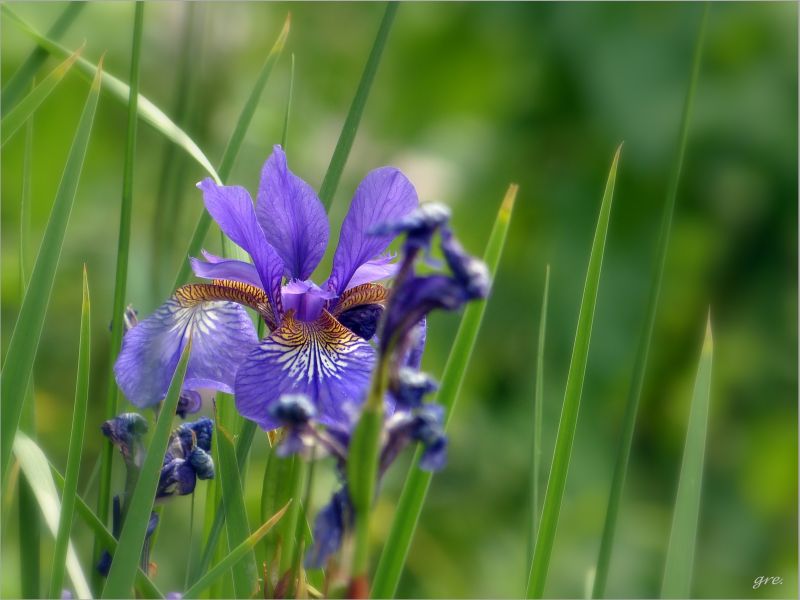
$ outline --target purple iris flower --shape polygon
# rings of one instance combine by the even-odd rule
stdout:
[[[207,210],[225,234],[251,256],[252,263],[218,257],[204,252],[204,260],[190,259],[196,276],[212,280],[210,284],[191,284],[182,287],[164,304],[126,334],[115,368],[117,381],[130,402],[140,407],[152,406],[163,400],[184,347],[191,335],[192,345],[183,392],[207,388],[235,394],[238,411],[268,431],[280,425],[269,410],[283,394],[300,393],[310,397],[322,422],[329,424],[345,421],[349,408],[362,402],[377,352],[370,343],[389,293],[375,282],[394,275],[396,267],[385,253],[396,233],[371,234],[378,224],[401,220],[419,205],[415,188],[399,170],[387,167],[371,170],[358,187],[342,226],[329,277],[320,286],[310,279],[328,245],[329,227],[325,210],[312,187],[289,170],[283,150],[277,145],[263,167],[255,207],[248,192],[240,186],[220,186],[208,178],[199,183]],[[244,307],[255,309],[272,332],[260,342]]]
[[[171,434],[167,451],[163,460],[156,496],[157,500],[176,495],[188,495],[194,491],[197,479],[205,480],[214,478],[215,472],[213,460],[210,453],[213,430],[213,422],[207,416],[196,421],[185,423],[180,426]]]

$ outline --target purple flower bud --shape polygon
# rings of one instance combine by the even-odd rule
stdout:
[[[185,419],[187,415],[197,413],[202,407],[202,398],[199,392],[192,390],[182,390],[176,411],[176,413],[180,418]]]
[[[142,437],[148,430],[148,423],[142,416],[136,413],[123,413],[112,419],[105,421],[100,428],[102,432],[120,451],[127,465],[138,467],[141,463],[143,450],[141,444]]]
[[[436,382],[426,374],[418,370],[407,367],[401,367],[391,385],[391,389],[392,395],[396,401],[398,409],[409,409],[419,407],[424,396],[436,390],[438,386]]]
[[[345,529],[352,526],[353,518],[353,511],[347,488],[344,487],[334,494],[330,502],[318,513],[314,524],[313,533],[314,543],[307,554],[305,560],[306,568],[323,568],[329,556],[337,551],[341,546],[343,540]]]
[[[279,421],[283,425],[289,427],[296,426],[307,423],[308,421],[316,416],[316,408],[308,397],[303,394],[284,394],[274,404],[269,407],[269,412],[272,417]]]

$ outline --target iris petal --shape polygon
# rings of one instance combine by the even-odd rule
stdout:
[[[243,416],[254,421],[267,430],[276,428],[280,423],[270,415],[269,407],[278,401],[283,394],[302,393],[313,399],[316,404],[320,421],[327,424],[349,422],[348,410],[362,401],[370,379],[375,353],[373,347],[342,325],[328,311],[323,311],[322,316],[315,322],[303,322],[294,318],[293,313],[287,313],[280,327],[253,349],[237,372],[235,387],[237,409]]]
[[[285,264],[285,275],[291,279],[308,279],[321,259],[326,249],[329,235],[329,225],[325,210],[312,187],[289,170],[284,152],[277,144],[263,167],[257,199],[256,213],[267,240],[275,249]]]
[[[347,290],[366,283],[370,283],[391,277],[395,275],[399,267],[398,263],[393,263],[394,256],[388,255],[369,260],[357,268],[347,285]]]
[[[194,257],[190,257],[190,261],[192,269],[196,276],[205,279],[219,279],[236,281],[249,284],[261,288],[263,284],[255,266],[246,262],[218,257],[203,250],[203,255],[206,261],[202,261]]]
[[[225,234],[235,243],[243,248],[251,257],[261,280],[261,287],[265,290],[276,313],[281,314],[280,296],[280,289],[284,267],[283,262],[277,252],[267,241],[264,232],[258,222],[251,198],[247,190],[239,186],[219,186],[211,178],[207,178],[197,185],[203,191],[205,207]]]
[[[234,302],[194,300],[184,294],[176,293],[150,316],[142,321],[125,335],[121,351],[114,368],[117,381],[125,396],[135,405],[142,408],[157,404],[164,398],[187,340],[192,337],[192,348],[184,384],[185,389],[211,388],[232,394],[236,370],[257,341],[252,322],[243,308]],[[191,289],[202,286],[184,286]]]
[[[371,231],[377,224],[398,220],[418,206],[418,198],[415,188],[403,174],[395,168],[383,167],[371,171],[358,186],[347,214],[343,222],[337,247],[335,252],[329,286],[338,293],[344,291],[359,267],[385,251],[395,235],[372,235]]]

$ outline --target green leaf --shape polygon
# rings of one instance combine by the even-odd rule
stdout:
[[[52,557],[53,566],[50,589],[50,598],[59,598],[61,595],[66,555],[75,506],[88,403],[89,385],[91,333],[89,289],[86,268],[84,264],[83,277],[83,293],[80,326],[80,336],[78,356],[78,367],[72,423],[69,446],[58,531]]]
[[[591,250],[568,375],[551,468],[547,485],[541,519],[530,569],[526,594],[528,598],[541,598],[543,594],[565,487],[578,416],[589,349],[606,239],[610,216],[618,163],[621,150],[621,145],[615,153],[604,192]]]
[[[52,534],[56,537],[58,528],[61,509],[57,490],[50,472],[48,460],[40,448],[22,432],[18,432],[14,441],[13,449],[22,470],[33,491],[45,521]],[[91,598],[90,590],[71,542],[68,542],[66,557],[66,568],[78,598]]]
[[[605,592],[621,500],[625,484],[635,427],[657,312],[670,237],[672,221],[688,137],[689,124],[698,81],[704,40],[710,4],[706,4],[695,47],[689,84],[684,103],[678,144],[671,177],[662,214],[655,268],[651,285],[643,330],[638,344],[631,386],[628,393],[619,444],[617,451],[599,552],[592,594],[592,598],[602,598]]]
[[[41,335],[67,225],[74,201],[93,122],[99,94],[101,69],[97,74],[84,107],[51,212],[31,277],[11,339],[2,372],[0,391],[3,400],[0,404],[0,481],[4,482],[10,458],[11,448],[18,425],[26,390],[30,380],[37,348]]]
[[[295,71],[295,56],[293,52],[291,55],[291,61],[289,85],[287,93],[287,97],[281,141],[282,148],[286,151],[287,147],[289,124],[293,94]]]
[[[432,477],[432,473],[412,467],[406,478],[387,540],[383,549],[372,586],[371,598],[390,598],[394,597]],[[437,400],[446,410],[446,427],[452,417],[456,401],[464,380],[486,307],[487,301],[470,303],[465,310],[444,369]],[[509,227],[518,189],[513,183],[507,191],[496,218],[483,257],[493,279],[496,275]],[[416,449],[413,464],[418,464],[421,457],[421,449]]]
[[[687,432],[667,553],[661,594],[661,598],[691,598],[691,583],[700,507],[701,491],[709,412],[713,355],[713,344],[711,322],[709,314],[691,402]]]
[[[154,104],[142,94],[138,94],[138,116],[149,124],[158,132],[175,143],[184,150],[217,182],[221,181],[208,158],[191,138]],[[107,73],[100,71],[98,66],[83,58],[78,58],[77,67],[90,77],[94,77],[99,73],[101,77],[103,90],[109,93],[127,105],[129,93],[129,86],[122,81]],[[72,53],[59,44],[38,32],[4,3],[0,8],[3,14],[18,25],[23,31],[29,35],[45,50],[52,55],[65,57]]]
[[[544,358],[549,292],[550,266],[547,265],[545,276],[544,288],[539,323],[539,330],[537,352],[535,389],[533,419],[533,445],[531,457],[531,490],[530,523],[528,544],[527,565],[532,560],[534,543],[538,526],[541,470],[543,401],[544,391]]]
[[[228,572],[235,564],[249,554],[261,538],[268,533],[271,528],[281,519],[291,504],[287,504],[277,513],[268,520],[244,541],[228,553],[225,558],[207,572],[193,585],[184,593],[183,598],[197,598],[200,593],[206,589],[212,584],[221,576]]]
[[[328,168],[319,191],[319,197],[327,211],[329,210],[346,162],[353,144],[373,81],[398,7],[400,2],[391,1],[386,4],[386,9],[354,97],[343,126]]]
[[[112,534],[99,519],[85,501],[80,496],[76,496],[76,511],[93,533],[109,551],[113,553],[116,549],[117,541]],[[142,570],[139,568],[137,572],[136,581],[136,588],[145,598],[163,598],[164,596]],[[65,484],[64,476],[50,463],[49,466],[53,477],[58,488],[63,491]]]
[[[27,95],[5,115],[0,123],[0,145],[4,145],[13,135],[33,114],[41,104],[54,90],[64,77],[68,73],[83,50],[83,45],[54,69]]]
[[[17,101],[28,88],[34,77],[49,55],[47,51],[40,47],[36,47],[10,79],[3,88],[1,94],[3,101],[0,107],[0,114],[5,115],[7,111],[14,107]],[[58,40],[66,31],[87,3],[88,2],[69,2],[66,7],[45,35],[52,40]]]
[[[236,125],[220,162],[218,183],[226,181],[230,175],[232,168],[260,99],[274,66],[281,54],[290,30],[290,16],[287,16],[282,29],[268,55],[250,94],[237,120]],[[211,217],[204,209],[194,229],[192,237],[184,256],[196,256],[201,248],[211,224]],[[183,260],[175,281],[175,289],[183,284],[189,277],[191,271],[188,260]]]
[[[141,46],[145,2],[135,2],[135,9],[131,58],[126,139],[123,173],[117,253],[108,366],[105,418],[112,419],[117,415],[118,390],[113,370],[121,345],[124,329],[124,317],[131,228],[135,153],[136,149],[138,98]],[[104,440],[100,457],[100,475],[98,497],[98,513],[102,522],[107,522],[111,495],[110,491],[114,448],[110,440]],[[95,561],[99,560],[103,547],[95,542],[93,556]],[[93,583],[98,590],[102,584],[100,574],[96,572]]]
[[[177,370],[173,377],[166,396],[160,407],[160,413],[135,486],[127,506],[127,512],[103,593],[103,598],[125,598],[130,596],[142,550],[158,484],[160,472],[181,390],[191,349],[191,339],[184,348]]]
[[[220,393],[220,402],[215,404],[216,435],[214,441],[218,449],[219,463],[217,467],[222,492],[223,506],[227,524],[226,528],[229,547],[233,548],[245,541],[250,535],[243,492],[232,434],[225,428],[224,419],[220,419],[221,409],[233,410],[233,397]],[[232,570],[235,594],[237,598],[250,598],[257,590],[257,569],[253,552],[244,560],[237,563]]]

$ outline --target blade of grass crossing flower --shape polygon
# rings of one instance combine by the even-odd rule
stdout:
[[[710,399],[713,355],[713,342],[710,315],[709,315],[692,396],[685,444],[681,467],[661,593],[661,598],[691,598],[691,583],[700,507],[702,481],[708,424]]]
[[[146,531],[156,493],[160,472],[164,457],[187,366],[191,345],[190,339],[184,349],[177,369],[173,377],[163,403],[135,486],[127,506],[127,512],[103,593],[103,598],[124,598],[130,596],[145,539]]]
[[[80,326],[80,336],[78,356],[78,367],[72,423],[62,499],[58,530],[52,556],[52,571],[49,598],[59,598],[61,594],[68,543],[74,513],[87,412],[89,385],[91,330],[90,323],[90,303],[87,273],[84,264],[83,277],[83,293]]]
[[[287,147],[290,116],[292,101],[294,84],[295,70],[295,56],[293,52],[291,55],[291,62],[289,84],[287,95],[286,109],[285,110],[283,128],[281,138],[281,145],[285,152]]]
[[[23,472],[33,491],[45,522],[53,535],[57,535],[60,513],[60,503],[47,458],[37,444],[21,432],[18,432],[14,441],[13,450]],[[71,542],[68,542],[66,558],[66,569],[76,593],[79,598],[92,598],[89,586]]]
[[[536,363],[536,374],[533,419],[533,445],[531,457],[531,490],[530,523],[528,544],[527,565],[532,559],[535,536],[538,528],[541,468],[541,451],[544,384],[544,356],[549,292],[550,266],[547,265],[545,276],[544,288],[539,323],[539,328]]]
[[[117,415],[118,391],[113,371],[113,367],[120,349],[124,327],[124,318],[130,241],[135,155],[136,150],[139,70],[144,12],[144,2],[135,2],[134,20],[130,72],[130,86],[121,201],[111,328],[111,336],[105,411],[105,419],[112,419]],[[100,478],[98,497],[98,513],[102,522],[107,522],[110,499],[110,492],[113,456],[113,446],[109,440],[105,440],[101,451]],[[97,562],[103,549],[100,545],[95,544],[93,558]],[[100,575],[96,572],[93,583],[97,590],[101,586]]]
[[[18,491],[18,511],[20,522],[26,524],[25,535],[20,536],[20,579],[22,598],[40,598],[40,583],[41,561],[40,557],[41,533],[40,517],[36,508],[36,500],[32,489],[25,478],[21,479]],[[26,263],[30,233],[30,215],[32,180],[33,142],[33,118],[26,123],[26,129],[20,213],[19,248],[19,301],[21,305],[27,283],[27,268]],[[32,377],[27,389],[20,420],[20,429],[35,442],[36,436],[36,419],[33,390],[34,386]]]
[[[74,200],[92,127],[99,94],[99,74],[103,71],[99,70],[89,94],[67,160],[21,309],[13,331],[2,373],[0,413],[0,481],[4,481],[10,458],[12,444],[18,425],[22,405],[29,382],[60,255],[61,249]]]
[[[100,520],[81,496],[76,496],[76,511],[93,533],[112,553],[116,550],[117,540]],[[140,568],[137,573],[136,580],[136,589],[144,598],[164,598],[163,594]],[[57,487],[63,492],[65,484],[64,476],[50,463],[49,465],[51,473]]]
[[[220,178],[209,160],[196,143],[160,109],[146,97],[139,93],[138,98],[138,116],[149,124],[158,132],[175,143],[185,151],[216,181],[220,183]],[[44,50],[55,56],[68,57],[72,52],[38,32],[5,4],[1,4],[0,10],[9,20],[19,25],[22,30],[33,38]],[[129,87],[126,83],[111,75],[102,71],[101,76],[103,89],[118,100],[127,104],[129,95]],[[91,78],[98,74],[98,66],[83,58],[78,58],[76,67]]]
[[[564,492],[578,417],[598,290],[619,158],[621,150],[621,145],[615,153],[604,192],[591,250],[580,309],[562,409],[537,537],[530,569],[526,594],[527,598],[541,598],[543,595]]]
[[[237,562],[245,558],[252,550],[261,538],[269,532],[272,527],[283,517],[290,505],[286,504],[279,512],[274,515],[240,544],[229,552],[222,561],[221,561],[204,574],[201,578],[184,593],[183,598],[197,598],[199,594],[205,590],[221,576],[228,572]]]
[[[282,29],[273,45],[245,104],[237,120],[236,125],[223,154],[219,168],[219,175],[218,184],[226,181],[229,176],[264,89],[275,65],[281,54],[290,30],[290,16],[287,16]],[[186,256],[196,256],[201,248],[211,224],[211,217],[205,209],[198,220],[186,252]],[[175,281],[175,289],[183,284],[188,278],[191,271],[188,260],[183,260]]]
[[[625,483],[635,427],[659,302],[661,288],[671,233],[672,221],[688,137],[690,118],[698,81],[710,5],[706,3],[694,51],[689,84],[682,112],[680,132],[673,168],[664,206],[660,228],[655,267],[651,284],[644,325],[638,344],[631,385],[627,398],[621,435],[617,451],[598,557],[592,597],[601,599],[605,593],[620,505]]]
[[[41,104],[55,89],[72,67],[83,49],[82,46],[60,64],[52,71],[5,115],[0,122],[0,145],[4,145],[34,113]]]
[[[387,540],[382,551],[372,585],[371,598],[390,598],[394,597],[432,477],[432,473],[412,467],[406,478]],[[461,388],[486,308],[486,301],[470,303],[464,311],[455,339],[446,363],[436,400],[446,408],[446,426],[452,417],[456,399]],[[483,257],[492,277],[496,275],[510,224],[518,189],[513,183],[507,191],[492,228]],[[416,450],[412,464],[418,464],[422,454],[421,449]]]
[[[1,93],[3,101],[0,113],[3,115],[14,106],[33,80],[37,72],[47,59],[49,52],[40,47],[36,47],[26,59],[17,71],[11,77],[3,88]],[[83,2],[69,2],[57,19],[46,34],[49,39],[58,40],[66,31],[87,3]]]
[[[225,426],[225,421],[231,421],[223,417],[222,412],[233,411],[233,397],[220,393],[220,401],[215,405],[216,431],[215,442],[218,448],[219,463],[218,469],[222,493],[223,506],[226,517],[226,529],[229,548],[234,548],[246,540],[250,535],[243,492],[232,434]],[[243,560],[238,562],[232,569],[235,594],[237,598],[249,598],[255,593],[257,586],[257,569],[253,552]]]
[[[333,154],[319,191],[319,197],[327,211],[329,210],[346,162],[353,144],[373,81],[393,22],[400,2],[391,1],[387,3],[385,12],[351,105],[344,123]]]

